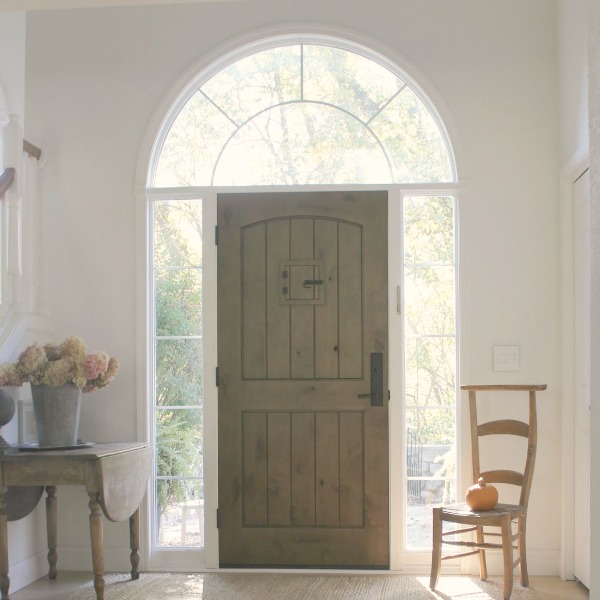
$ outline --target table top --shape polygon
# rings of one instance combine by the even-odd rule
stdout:
[[[143,442],[116,442],[114,443],[98,443],[89,447],[61,450],[20,451],[14,448],[0,456],[0,486],[39,486],[84,485],[88,494],[97,496],[106,517],[116,522],[130,517],[139,506],[145,493],[151,469],[153,453],[150,444]]]
[[[0,461],[27,460],[44,458],[42,459],[50,460],[53,458],[62,460],[66,459],[70,459],[79,461],[87,459],[99,459],[105,457],[132,451],[150,446],[145,442],[113,442],[111,443],[94,443],[89,446],[66,449],[59,449],[55,450],[45,449],[32,449],[34,448],[20,449],[17,447],[11,447],[4,450],[0,455]]]

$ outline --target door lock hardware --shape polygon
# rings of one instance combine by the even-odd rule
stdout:
[[[371,398],[371,406],[383,406],[383,353],[371,353],[370,358],[370,362],[371,392],[368,394],[358,394],[358,398]]]
[[[311,286],[323,285],[324,281],[321,279],[315,279],[309,280],[311,279],[305,279],[303,283],[303,287],[306,288],[313,287]]]

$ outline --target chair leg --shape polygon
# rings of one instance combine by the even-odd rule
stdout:
[[[509,600],[512,592],[513,582],[513,558],[512,523],[510,515],[506,515],[502,519],[501,527],[503,552],[504,574],[504,585],[503,589],[504,595],[504,600]]]
[[[519,535],[518,540],[518,546],[520,562],[520,567],[521,583],[523,587],[529,587],[529,582],[527,566],[526,549],[526,516],[523,516],[518,519],[518,531]]]
[[[432,554],[431,570],[430,583],[430,587],[432,590],[436,588],[441,564],[442,529],[442,520],[441,516],[442,510],[441,508],[433,508],[433,519]]]
[[[480,549],[479,552],[480,579],[483,581],[487,579],[488,576],[487,572],[486,555],[484,549]],[[484,543],[483,527],[477,527],[476,534],[476,540],[478,544]]]

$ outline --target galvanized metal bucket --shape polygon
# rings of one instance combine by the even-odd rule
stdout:
[[[71,447],[77,445],[82,389],[72,384],[59,386],[37,385],[31,384],[33,404],[38,440],[40,448],[65,447]]]

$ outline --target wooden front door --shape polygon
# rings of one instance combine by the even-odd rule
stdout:
[[[388,568],[389,564],[388,454],[387,193],[378,191],[342,192],[219,194],[218,199],[219,500],[219,542],[221,566],[340,567]]]

